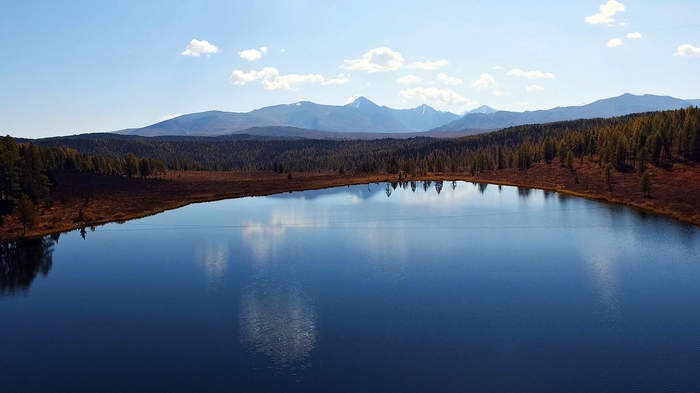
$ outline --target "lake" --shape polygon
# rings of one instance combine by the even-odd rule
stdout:
[[[346,392],[581,391],[699,391],[700,372],[700,229],[631,209],[542,191],[459,182],[375,184],[197,204],[142,219],[3,246],[0,272],[0,392],[122,392],[127,391]]]

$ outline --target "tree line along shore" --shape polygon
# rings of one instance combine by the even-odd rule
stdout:
[[[454,139],[422,138],[366,140],[314,140],[294,138],[263,139],[250,137],[206,138],[126,138],[90,135],[19,142],[8,136],[0,139],[0,241],[8,241],[144,216],[195,202],[380,181],[459,180],[513,185],[551,190],[634,206],[700,225],[700,172],[696,166],[700,159],[700,108],[687,109],[631,115],[608,119],[591,119],[514,127],[495,132]]]

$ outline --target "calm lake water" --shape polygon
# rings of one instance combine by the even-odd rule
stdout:
[[[122,392],[126,391],[331,392],[593,391],[698,391],[700,387],[700,229],[633,210],[535,190],[447,182],[393,187],[379,184],[199,204],[143,219],[65,234],[59,237],[3,246],[0,285],[0,392]]]

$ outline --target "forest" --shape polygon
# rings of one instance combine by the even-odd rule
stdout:
[[[679,110],[630,115],[608,119],[590,119],[514,127],[495,132],[454,139],[427,138],[363,140],[317,140],[294,138],[276,138],[270,139],[237,137],[197,138],[178,137],[153,139],[113,136],[98,134],[18,142],[9,136],[0,139],[0,216],[19,212],[23,222],[30,222],[38,204],[51,205],[50,191],[58,173],[92,173],[107,176],[138,177],[157,177],[169,171],[274,171],[279,173],[325,171],[360,174],[387,173],[409,176],[461,172],[474,174],[511,168],[526,170],[538,162],[553,163],[573,169],[573,163],[586,157],[597,162],[604,177],[615,171],[627,172],[636,171],[643,180],[649,166],[670,167],[676,162],[697,163],[700,159],[700,109],[691,107]]]

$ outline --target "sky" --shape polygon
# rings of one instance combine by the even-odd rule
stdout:
[[[532,0],[527,2],[454,0],[410,1],[246,0],[173,2],[169,1],[123,0],[118,2],[2,0],[0,16],[0,134],[31,138],[109,131],[146,126],[177,115],[213,110],[244,112],[267,106],[305,101],[340,106],[361,95],[380,105],[403,110],[425,104],[458,114],[485,104],[500,110],[523,111],[584,104],[625,93],[667,95],[685,99],[700,99],[700,3],[696,0],[657,1],[605,0],[550,1]]]

